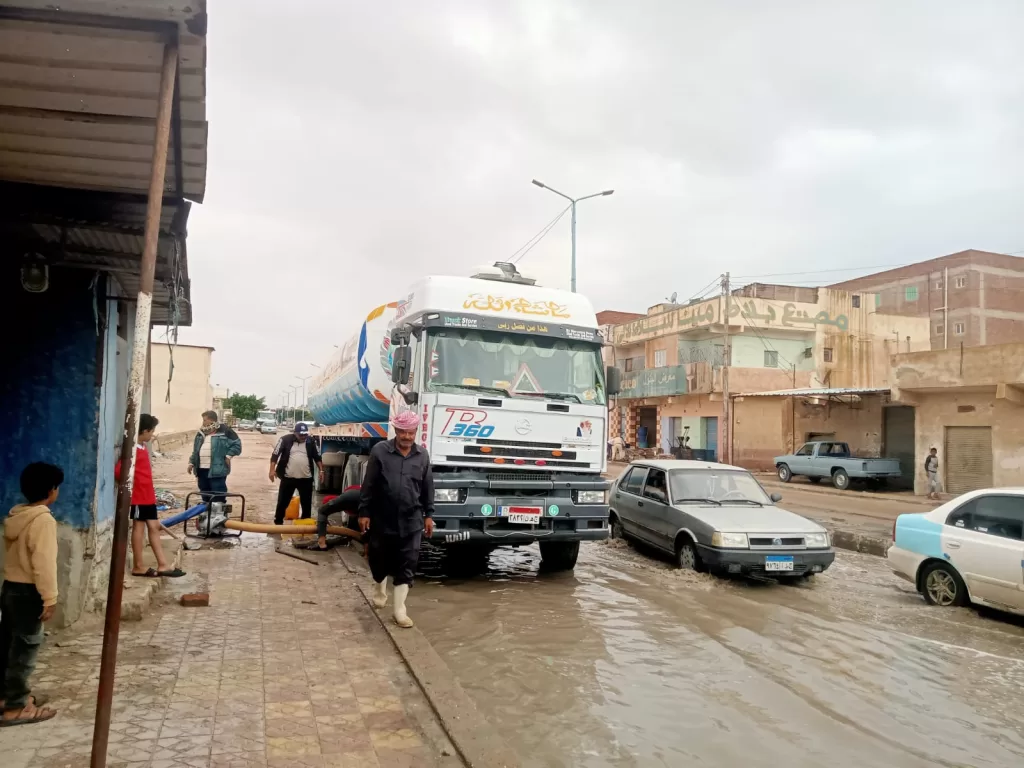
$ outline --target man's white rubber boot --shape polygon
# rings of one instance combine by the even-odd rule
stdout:
[[[394,589],[394,618],[397,625],[404,628],[410,628],[414,626],[413,621],[407,616],[405,603],[409,590],[409,584],[396,585]]]
[[[388,577],[384,577],[386,578],[380,582],[375,582],[374,584],[372,596],[372,602],[375,607],[382,610],[387,604],[387,589]]]

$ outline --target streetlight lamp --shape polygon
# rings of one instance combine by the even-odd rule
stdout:
[[[302,385],[287,385],[293,392],[295,401],[292,406],[293,422],[293,428],[295,423],[297,420],[296,413],[298,397],[298,391],[302,389]]]
[[[302,382],[302,391],[303,415],[305,418],[305,411],[307,410],[306,393],[306,382],[313,377],[312,375],[304,377],[296,376],[294,377]]]
[[[613,194],[614,190],[611,189],[577,198],[573,198],[535,179],[531,183],[540,188],[546,189],[570,201],[571,207],[571,246],[572,250],[571,267],[571,291],[576,293],[576,206],[578,202],[588,199],[600,196],[607,196]]]

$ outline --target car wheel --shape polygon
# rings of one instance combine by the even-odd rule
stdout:
[[[692,540],[684,537],[676,544],[675,559],[675,563],[676,567],[682,570],[689,570],[700,572],[705,570],[696,546]]]
[[[949,565],[939,562],[935,562],[928,566],[921,578],[921,589],[926,601],[931,605],[942,607],[962,606],[967,604],[969,598],[965,584],[959,574]]]
[[[787,483],[792,479],[792,474],[790,468],[785,464],[780,464],[777,468],[777,474],[780,481]]]
[[[832,476],[832,482],[835,488],[841,490],[849,489],[850,479],[848,474],[844,469],[840,468],[835,470]]]
[[[610,532],[609,537],[612,539],[624,539],[625,537],[621,522],[615,513],[610,514],[609,522]]]

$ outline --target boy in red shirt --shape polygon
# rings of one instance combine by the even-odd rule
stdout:
[[[177,578],[186,575],[183,571],[169,566],[160,541],[161,529],[157,513],[156,498],[151,463],[146,445],[153,437],[158,420],[150,414],[141,414],[139,420],[139,432],[136,453],[130,512],[132,523],[132,544],[133,564],[132,575],[153,578],[161,576]],[[144,535],[148,528],[150,545],[157,561],[157,569],[144,567]],[[119,460],[115,468],[115,478],[120,479],[121,464]]]

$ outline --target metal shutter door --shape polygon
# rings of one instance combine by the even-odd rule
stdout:
[[[991,427],[947,427],[945,434],[945,464],[946,492],[956,495],[979,489],[993,486]]]

